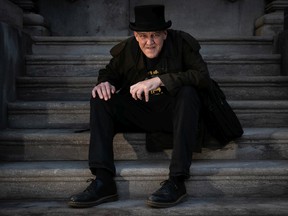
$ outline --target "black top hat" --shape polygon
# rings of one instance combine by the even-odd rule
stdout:
[[[147,5],[143,6],[137,6],[134,8],[135,14],[135,22],[130,22],[129,26],[131,30],[136,31],[141,31],[145,32],[150,31],[159,31],[164,30],[168,28],[172,25],[172,21],[165,22],[164,9],[164,5]]]

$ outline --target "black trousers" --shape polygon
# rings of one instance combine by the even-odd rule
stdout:
[[[192,157],[192,153],[193,145],[195,145],[196,139],[200,106],[200,101],[197,93],[194,87],[186,86],[181,88],[175,96],[170,96],[169,94],[151,95],[148,102],[140,100],[135,100],[129,95],[114,94],[109,101],[102,100],[97,97],[90,100],[90,127],[91,133],[89,151],[89,166],[94,176],[99,168],[105,169],[109,171],[115,176],[115,171],[113,148],[113,139],[115,134],[119,132],[169,132],[173,133],[173,151],[170,163],[170,176],[184,176],[189,179],[189,173]]]

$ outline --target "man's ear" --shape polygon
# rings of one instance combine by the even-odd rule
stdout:
[[[137,32],[135,31],[133,32],[136,39],[138,42]]]
[[[168,32],[167,31],[166,29],[164,32],[164,40],[166,40]]]

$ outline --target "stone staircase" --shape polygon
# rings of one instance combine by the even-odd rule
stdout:
[[[186,185],[189,195],[187,202],[169,209],[152,209],[145,206],[145,198],[159,187],[159,183],[167,178],[169,161],[171,150],[155,153],[148,153],[145,148],[145,134],[116,134],[114,141],[114,148],[117,171],[116,179],[121,201],[106,204],[90,209],[72,209],[67,207],[65,201],[69,196],[82,190],[89,184],[84,182],[91,177],[87,162],[89,132],[78,132],[89,127],[89,101],[91,89],[96,82],[99,68],[103,67],[110,60],[109,49],[124,37],[33,37],[32,55],[26,55],[26,73],[17,79],[17,100],[8,104],[9,128],[0,132],[0,215],[158,215],[288,215],[288,78],[281,75],[280,68],[281,56],[273,53],[273,39],[269,37],[215,38],[201,38],[202,54],[207,62],[212,77],[218,81],[243,125],[245,132],[243,137],[232,142],[223,148],[204,148],[202,154],[195,154],[191,169],[191,177]]]

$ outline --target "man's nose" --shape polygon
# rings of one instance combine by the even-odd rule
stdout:
[[[155,42],[154,43],[154,38],[153,37],[149,37],[147,41],[148,46],[150,44],[154,44]]]

